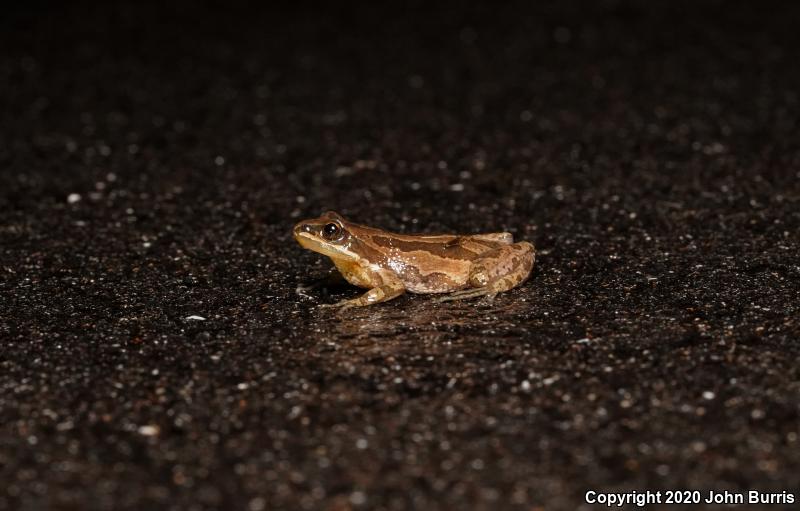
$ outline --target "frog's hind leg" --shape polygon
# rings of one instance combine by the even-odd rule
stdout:
[[[493,299],[496,294],[512,289],[526,280],[530,274],[535,260],[535,250],[532,244],[525,242],[519,242],[489,251],[474,261],[471,268],[468,282],[469,288],[452,293],[439,299],[439,302],[474,298],[484,296]]]

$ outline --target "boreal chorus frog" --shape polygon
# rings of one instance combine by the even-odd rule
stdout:
[[[329,257],[343,277],[353,285],[368,289],[362,296],[330,305],[343,308],[368,305],[390,300],[406,292],[419,293],[450,293],[437,301],[457,300],[485,296],[491,299],[497,294],[512,289],[526,280],[530,274],[535,261],[535,250],[532,244],[525,241],[514,243],[511,234],[506,232],[464,235],[449,234],[437,235],[418,234],[414,235],[398,234],[350,222],[335,212],[329,211],[320,217],[299,222],[294,228],[294,236],[301,246]]]

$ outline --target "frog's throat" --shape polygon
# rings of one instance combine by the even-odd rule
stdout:
[[[317,238],[308,233],[303,232],[295,233],[295,238],[302,247],[329,257],[336,260],[347,261],[354,259],[353,255],[348,252],[344,249],[327,243],[324,243]]]

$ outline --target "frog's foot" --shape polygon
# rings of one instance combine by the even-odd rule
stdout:
[[[434,300],[437,303],[441,303],[451,301],[469,299],[485,296],[488,300],[492,300],[497,293],[493,290],[491,286],[481,286],[483,287],[471,288],[454,292]]]
[[[354,300],[343,300],[338,302],[330,304],[320,304],[318,307],[322,309],[338,309],[339,311],[343,311],[348,309],[354,306],[354,305],[350,303]]]

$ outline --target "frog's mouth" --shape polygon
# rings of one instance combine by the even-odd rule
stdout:
[[[310,233],[296,230],[294,236],[298,243],[304,248],[335,259],[350,259],[351,257],[344,249],[320,240],[319,238]]]

